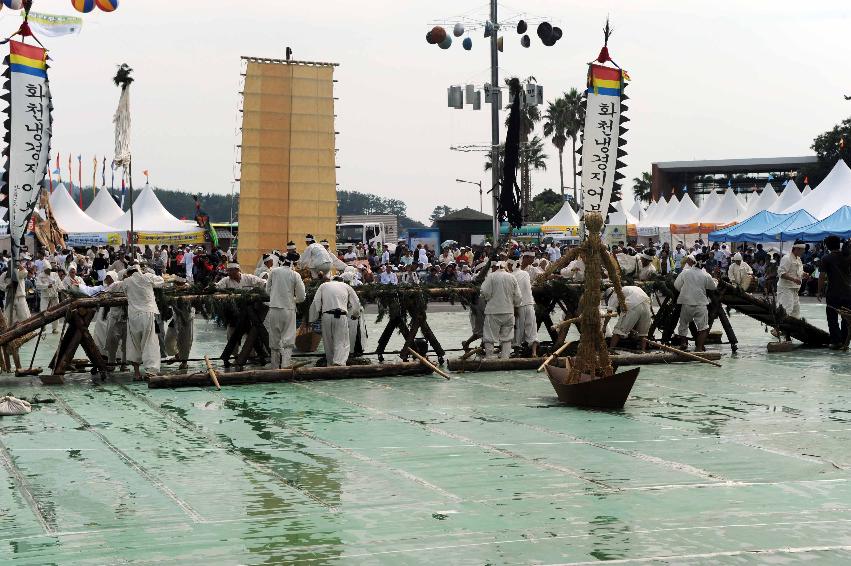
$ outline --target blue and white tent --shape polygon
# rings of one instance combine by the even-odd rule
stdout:
[[[782,236],[785,239],[798,239],[808,241],[819,241],[831,235],[836,235],[843,239],[851,237],[851,206],[844,205],[829,216],[824,219],[796,229],[787,229],[783,231]]]

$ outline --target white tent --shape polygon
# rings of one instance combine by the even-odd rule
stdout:
[[[618,201],[612,206],[615,208],[615,212],[610,213],[608,216],[608,223],[611,225],[636,225],[640,222],[630,211],[624,209],[622,201]]]
[[[646,212],[642,205],[640,201],[635,201],[632,206],[629,210],[629,212],[635,219],[640,220],[646,215]]]
[[[802,194],[795,184],[794,180],[790,180],[785,187],[775,202],[767,210],[774,213],[779,213],[800,201],[802,197]]]
[[[743,218],[748,218],[762,211],[767,210],[776,202],[778,198],[773,186],[768,182],[760,194],[751,198],[743,215]]]
[[[713,190],[704,198],[699,208],[700,215],[702,216],[706,214],[714,208],[720,202],[721,196],[718,192]]]
[[[82,233],[96,234],[113,233],[120,232],[114,227],[100,222],[90,217],[78,207],[63,184],[59,184],[49,197],[50,207],[54,217],[60,229],[69,234]]]
[[[156,196],[151,185],[146,185],[135,200],[132,208],[134,216],[134,230],[138,232],[171,233],[187,233],[202,230],[198,226],[180,220],[167,211]],[[130,211],[127,211],[112,224],[122,231],[130,231]]]
[[[572,208],[569,202],[565,201],[561,209],[550,219],[542,224],[540,230],[545,237],[549,236],[555,239],[573,239],[578,237],[579,218]]]
[[[678,208],[680,204],[680,199],[673,194],[669,202],[655,215],[653,219],[648,222],[648,224],[657,227],[663,227],[667,228],[670,224],[668,218],[672,216]]]
[[[98,221],[108,225],[114,222],[125,213],[114,200],[106,189],[100,189],[97,193],[91,204],[86,208],[85,213],[92,218]]]
[[[801,209],[805,210],[818,220],[823,220],[845,205],[851,205],[851,170],[841,158],[825,179],[819,184],[815,190],[795,204],[782,211],[784,213],[794,212]]]
[[[804,197],[810,194],[812,191],[811,187],[807,184],[804,188],[802,192],[801,191],[801,196]]]
[[[700,219],[701,224],[711,225],[714,224],[727,224],[738,221],[743,218],[744,209],[743,205],[732,189],[728,188],[720,198],[719,202],[709,212],[701,214]]]
[[[670,226],[679,225],[688,225],[695,224],[694,231],[696,233],[699,211],[698,207],[694,203],[689,195],[685,194],[674,211],[666,219]],[[674,231],[672,227],[672,232]]]

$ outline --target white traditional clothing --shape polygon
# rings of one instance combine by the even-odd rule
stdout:
[[[584,282],[585,274],[585,265],[583,259],[578,257],[570,262],[567,266],[560,271],[560,275],[565,278],[570,279],[576,282]]]
[[[688,335],[689,323],[695,322],[698,332],[708,329],[708,308],[709,301],[706,291],[717,289],[717,284],[705,270],[695,267],[683,270],[677,277],[674,284],[679,293],[677,302],[681,305],[681,312],[679,320],[678,335],[684,337]]]
[[[289,367],[291,360],[291,356],[295,341],[296,327],[296,304],[301,303],[305,300],[305,288],[301,275],[289,266],[282,266],[271,271],[266,286],[266,292],[270,295],[269,308],[264,324],[268,332],[272,368]]]
[[[299,265],[310,270],[311,274],[313,278],[318,278],[320,271],[327,276],[329,274],[334,263],[334,258],[324,246],[317,242],[313,242],[306,248],[299,261]]]
[[[487,303],[484,310],[485,316],[483,342],[486,358],[493,355],[494,344],[498,342],[501,346],[500,358],[508,359],[511,352],[511,343],[514,337],[515,310],[521,303],[521,296],[517,279],[508,272],[502,270],[498,270],[488,275],[481,287],[480,295]]]
[[[652,320],[651,305],[650,297],[638,286],[624,286],[622,290],[625,298],[626,309],[621,312],[612,333],[626,338],[633,329],[641,337],[647,337]],[[619,301],[616,293],[612,293],[607,303],[607,308],[614,311],[618,309]]]
[[[776,303],[783,308],[787,315],[796,318],[800,318],[800,301],[799,297],[800,283],[796,283],[783,278],[784,275],[801,280],[803,276],[803,265],[801,260],[792,253],[787,253],[780,261],[778,268],[778,275],[776,297]]]
[[[56,273],[52,272],[48,274],[42,271],[36,278],[36,287],[40,296],[40,311],[42,312],[53,306],[58,305],[59,301],[59,291],[64,289],[64,285]],[[58,329],[58,319],[53,321],[52,326],[52,332],[56,333]]]
[[[616,259],[624,275],[630,275],[635,273],[637,268],[637,258],[626,253],[622,252],[616,255]]]
[[[728,277],[732,283],[746,290],[749,288],[753,279],[753,269],[745,262],[743,261],[739,264],[732,262],[728,270]]]
[[[160,369],[160,351],[159,342],[156,330],[156,318],[159,314],[153,289],[162,287],[164,282],[163,278],[154,274],[137,272],[114,284],[109,290],[114,291],[124,291],[127,297],[128,309],[128,330],[126,343],[127,361],[144,365],[146,374],[156,374]]]
[[[320,285],[316,292],[310,308],[309,320],[314,321],[321,318],[322,326],[322,339],[328,366],[336,365],[345,366],[349,355],[350,345],[350,339],[348,319],[360,317],[361,311],[361,304],[357,295],[349,285],[341,281],[328,281]]]
[[[528,272],[520,269],[515,269],[512,273],[518,283],[521,301],[515,312],[515,324],[514,345],[519,346],[525,343],[531,346],[532,344],[537,342],[537,324],[535,310],[535,303],[532,292],[531,279]]]
[[[637,279],[640,281],[648,281],[657,273],[657,269],[652,261],[646,266],[642,265],[638,265]]]
[[[18,284],[13,298],[9,300],[7,295],[5,310],[6,321],[9,327],[18,322],[28,319],[31,315],[27,301],[25,281],[27,277],[27,270],[20,268],[17,271],[17,278]],[[8,271],[3,274],[0,284],[4,289],[9,287],[12,283],[10,272]]]
[[[524,269],[530,276],[530,282],[534,285],[537,278],[542,275],[544,271],[535,265],[531,264]]]

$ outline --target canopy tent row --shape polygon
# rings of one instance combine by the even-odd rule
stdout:
[[[743,216],[747,219],[760,212],[768,210],[777,200],[778,196],[773,187],[770,183],[767,182],[761,193],[752,197],[749,201]]]
[[[567,240],[578,239],[579,235],[579,218],[576,213],[572,208],[569,202],[565,201],[560,210],[550,219],[542,224],[540,229],[543,237],[550,237],[556,240]]]
[[[191,244],[204,242],[204,229],[199,227],[193,222],[188,222],[178,219],[166,210],[157,197],[152,187],[147,183],[133,203],[132,210],[133,229],[136,234],[136,244],[141,245],[174,244]],[[125,232],[129,232],[131,223],[131,213],[129,210],[112,223],[115,227]]]
[[[786,227],[782,235],[785,239],[798,239],[808,241],[819,241],[831,235],[835,235],[841,238],[847,238],[851,237],[851,205],[844,205],[824,219],[820,220],[799,228]],[[817,188],[821,189],[821,185]]]
[[[116,221],[120,217],[125,213],[115,201],[110,194],[108,190],[103,189],[98,191],[90,205],[85,209],[85,213],[90,217],[102,223],[109,225]]]
[[[825,219],[844,206],[851,205],[851,170],[843,159],[839,159],[829,174],[812,192],[781,212],[794,212],[798,210],[806,210],[819,221]]]
[[[84,247],[95,245],[115,245],[120,244],[121,240],[120,230],[92,218],[79,208],[63,184],[60,183],[49,197],[50,208],[54,218],[60,230],[67,234],[66,242],[69,246]]]
[[[767,210],[771,212],[775,212],[779,213],[784,211],[801,200],[802,196],[801,192],[793,180],[790,180],[786,185],[777,199]]]

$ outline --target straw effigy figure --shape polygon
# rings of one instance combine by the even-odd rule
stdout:
[[[622,290],[620,278],[620,267],[602,243],[600,235],[603,227],[603,217],[596,213],[585,214],[587,237],[580,246],[569,251],[559,262],[565,265],[580,255],[585,264],[585,287],[579,303],[579,327],[581,335],[577,353],[574,359],[568,378],[568,383],[574,383],[580,380],[580,376],[584,374],[596,377],[605,377],[614,374],[601,322],[600,305],[602,290],[602,268],[605,267],[618,298],[620,305],[627,305]]]

